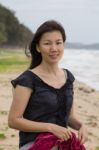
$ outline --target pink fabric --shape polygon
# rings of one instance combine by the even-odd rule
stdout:
[[[85,150],[85,149],[84,145],[80,144],[80,142],[76,137],[74,133],[72,133],[72,137],[68,140],[66,141],[62,141],[52,134],[50,133],[41,133],[36,139],[33,145],[27,150],[51,150],[51,148],[52,148],[56,145],[60,146],[59,147],[59,150]]]

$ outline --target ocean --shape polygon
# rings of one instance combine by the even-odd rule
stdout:
[[[85,83],[93,88],[97,90],[99,90],[99,50],[91,50],[81,49],[83,50],[77,49],[78,50],[72,49],[65,49],[64,55],[61,61],[60,62],[60,66],[68,69],[72,72],[77,80]]]

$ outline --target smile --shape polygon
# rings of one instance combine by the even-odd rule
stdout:
[[[52,54],[54,55],[50,55],[48,56],[55,57],[56,57],[60,54]]]

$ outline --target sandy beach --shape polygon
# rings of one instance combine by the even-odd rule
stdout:
[[[74,89],[74,93],[75,107],[76,113],[79,118],[82,122],[84,122],[88,129],[88,140],[85,145],[87,150],[96,150],[96,146],[97,148],[99,145],[99,91],[97,91],[82,83],[77,81],[75,81]],[[10,129],[8,126],[7,122],[8,114],[12,99],[12,87],[10,83],[11,80],[15,78],[16,78],[19,73],[14,73],[8,74],[10,73],[2,74],[4,73],[0,74],[0,150],[18,150],[18,131],[13,129]]]

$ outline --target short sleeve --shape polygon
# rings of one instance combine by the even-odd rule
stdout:
[[[31,71],[26,71],[24,72],[15,79],[13,80],[11,80],[11,83],[15,89],[17,85],[22,85],[20,86],[28,87],[32,89],[33,89],[34,85],[34,79],[32,73],[29,72]]]
[[[73,83],[75,81],[75,77],[74,76],[70,71],[66,69],[68,75],[68,79],[70,83]]]
[[[67,73],[67,82],[71,83],[70,84],[74,82],[75,81],[75,77],[74,76],[68,69],[64,69]]]

